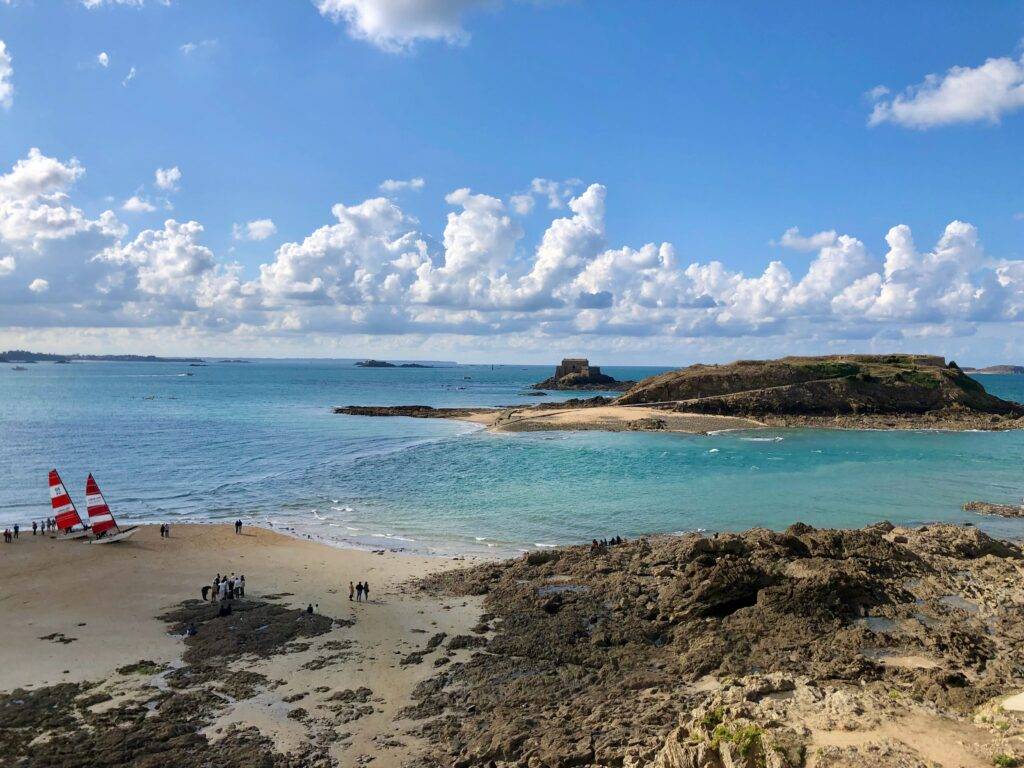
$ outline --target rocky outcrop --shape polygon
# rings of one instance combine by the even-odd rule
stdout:
[[[585,546],[531,553],[520,559],[435,575],[421,587],[457,595],[485,595],[486,649],[419,684],[406,715],[420,722],[419,733],[432,746],[428,766],[623,766],[627,768],[800,768],[812,766],[925,765],[913,744],[896,741],[882,726],[902,716],[935,723],[937,734],[957,720],[966,729],[977,706],[1024,687],[1024,672],[1016,652],[1024,641],[1024,602],[1019,591],[1024,562],[1019,546],[993,539],[974,528],[943,525],[906,530],[880,523],[861,530],[820,530],[797,524],[782,532],[755,529],[744,533],[653,538],[604,547]],[[842,739],[843,747],[817,746],[812,732],[863,732],[862,739]],[[978,730],[976,763],[992,763],[990,731]],[[1024,719],[998,726],[1008,733],[1024,733]],[[810,755],[834,752],[834,762],[808,762]],[[1012,755],[1020,746],[1011,740],[998,746]],[[968,744],[969,728],[956,737]]]
[[[391,417],[400,416],[416,418],[438,418],[442,419],[463,418],[489,410],[485,408],[472,409],[460,408],[436,408],[424,405],[372,406],[358,406],[351,405],[335,407],[332,411],[336,414],[382,417]]]
[[[392,368],[399,367],[394,364],[389,362],[372,359],[365,360],[355,363],[355,367],[374,368]]]
[[[676,410],[698,413],[755,417],[802,417],[821,419],[844,417],[917,417],[930,414],[951,422],[992,416],[998,426],[1010,422],[1024,424],[1024,405],[1006,401],[987,393],[980,383],[940,357],[914,355],[843,355],[826,357],[791,357],[767,361],[740,361],[726,365],[697,365],[652,377],[637,384],[616,401],[621,404],[659,403]],[[984,425],[993,423],[992,419],[982,418]]]
[[[1012,505],[992,503],[980,501],[971,501],[963,505],[963,510],[973,512],[978,514],[1014,518],[1024,517],[1024,505]]]

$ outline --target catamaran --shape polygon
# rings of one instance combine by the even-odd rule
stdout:
[[[80,539],[90,534],[89,528],[84,524],[57,471],[54,469],[49,472],[49,482],[52,508],[58,532],[57,539]]]
[[[92,530],[95,536],[89,543],[93,544],[114,543],[128,538],[138,531],[138,527],[120,528],[117,524],[91,472],[86,481],[86,496],[88,513]]]

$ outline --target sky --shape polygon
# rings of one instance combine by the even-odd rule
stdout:
[[[63,352],[414,358],[543,363],[580,354],[604,364],[677,364],[793,354],[908,351],[943,354],[967,365],[1024,361],[1024,2],[693,3],[561,0],[0,0],[0,346]]]

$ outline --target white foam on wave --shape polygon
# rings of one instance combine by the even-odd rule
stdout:
[[[328,518],[322,516],[318,513],[318,509],[315,508],[311,510],[315,519],[319,521],[326,521],[327,519]]]
[[[537,542],[539,543],[534,543],[534,546],[540,548],[555,548],[558,546],[555,544],[547,543],[543,543]]]
[[[773,437],[748,437],[738,438],[742,441],[753,442],[782,442],[786,438],[779,436]]]
[[[708,451],[709,454],[711,454],[717,453],[721,450],[717,448],[713,448]]]

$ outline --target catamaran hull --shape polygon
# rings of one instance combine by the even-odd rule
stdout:
[[[66,533],[59,533],[54,537],[58,540],[63,540],[82,539],[91,535],[91,530],[87,529],[83,529],[81,530],[73,531]]]
[[[94,538],[90,540],[89,544],[107,544],[125,540],[135,534],[139,529],[137,526],[132,528],[124,529],[114,533],[108,533],[100,537]]]

